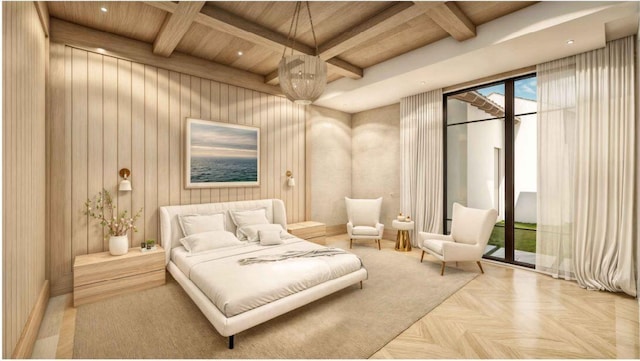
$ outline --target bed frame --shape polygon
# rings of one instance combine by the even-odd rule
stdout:
[[[161,243],[166,252],[165,259],[168,271],[196,304],[217,331],[223,336],[228,337],[228,349],[234,349],[234,338],[235,334],[272,319],[330,294],[367,279],[367,270],[363,267],[357,271],[313,287],[259,307],[231,317],[225,316],[194,283],[189,280],[170,259],[171,248],[182,246],[179,241],[183,236],[178,221],[178,215],[195,213],[202,214],[214,213],[225,210],[250,210],[265,207],[268,220],[273,223],[282,225],[286,229],[286,215],[284,203],[277,199],[259,200],[174,206],[160,207]],[[226,229],[235,234],[236,228],[228,211],[225,221]]]

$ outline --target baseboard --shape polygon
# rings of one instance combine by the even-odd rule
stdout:
[[[12,358],[17,359],[23,359],[31,357],[33,349],[48,303],[50,296],[50,285],[49,280],[45,280],[45,281],[35,305],[30,314],[24,327],[21,335],[12,354]]]

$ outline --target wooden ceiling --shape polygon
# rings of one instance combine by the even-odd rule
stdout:
[[[277,66],[282,55],[295,5],[292,1],[269,1],[247,2],[239,1],[121,2],[47,1],[51,17],[152,44],[155,55],[169,56],[174,52],[180,52],[262,76],[267,84],[277,84]],[[336,1],[332,2],[309,2],[320,55],[328,64],[329,82],[343,77],[360,78],[363,74],[363,69],[450,36],[461,42],[474,37],[478,26],[531,5],[536,2],[513,1],[475,2],[471,1],[437,2]],[[316,53],[308,17],[302,11],[296,39],[295,51],[311,54]],[[109,11],[101,12],[100,7],[104,7]]]

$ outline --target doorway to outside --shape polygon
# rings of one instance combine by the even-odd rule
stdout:
[[[484,254],[484,258],[530,267],[535,266],[537,213],[537,101],[535,73],[450,93],[444,95],[444,141],[445,145],[444,160],[445,171],[444,176],[444,230],[450,233],[453,202],[457,202],[467,207],[498,210],[499,215]]]

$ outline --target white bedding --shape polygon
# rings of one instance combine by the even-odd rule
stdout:
[[[324,247],[297,238],[285,239],[283,244],[272,246],[262,246],[258,243],[248,243],[241,245],[222,248],[191,255],[182,246],[171,249],[171,259],[176,265],[213,303],[226,317],[231,317],[312,287],[327,281],[338,278],[361,269],[362,265],[360,259],[352,254],[343,254],[327,257],[302,258],[273,262],[242,265],[238,264],[239,259],[264,255],[280,254],[290,250],[297,251],[319,249]]]

